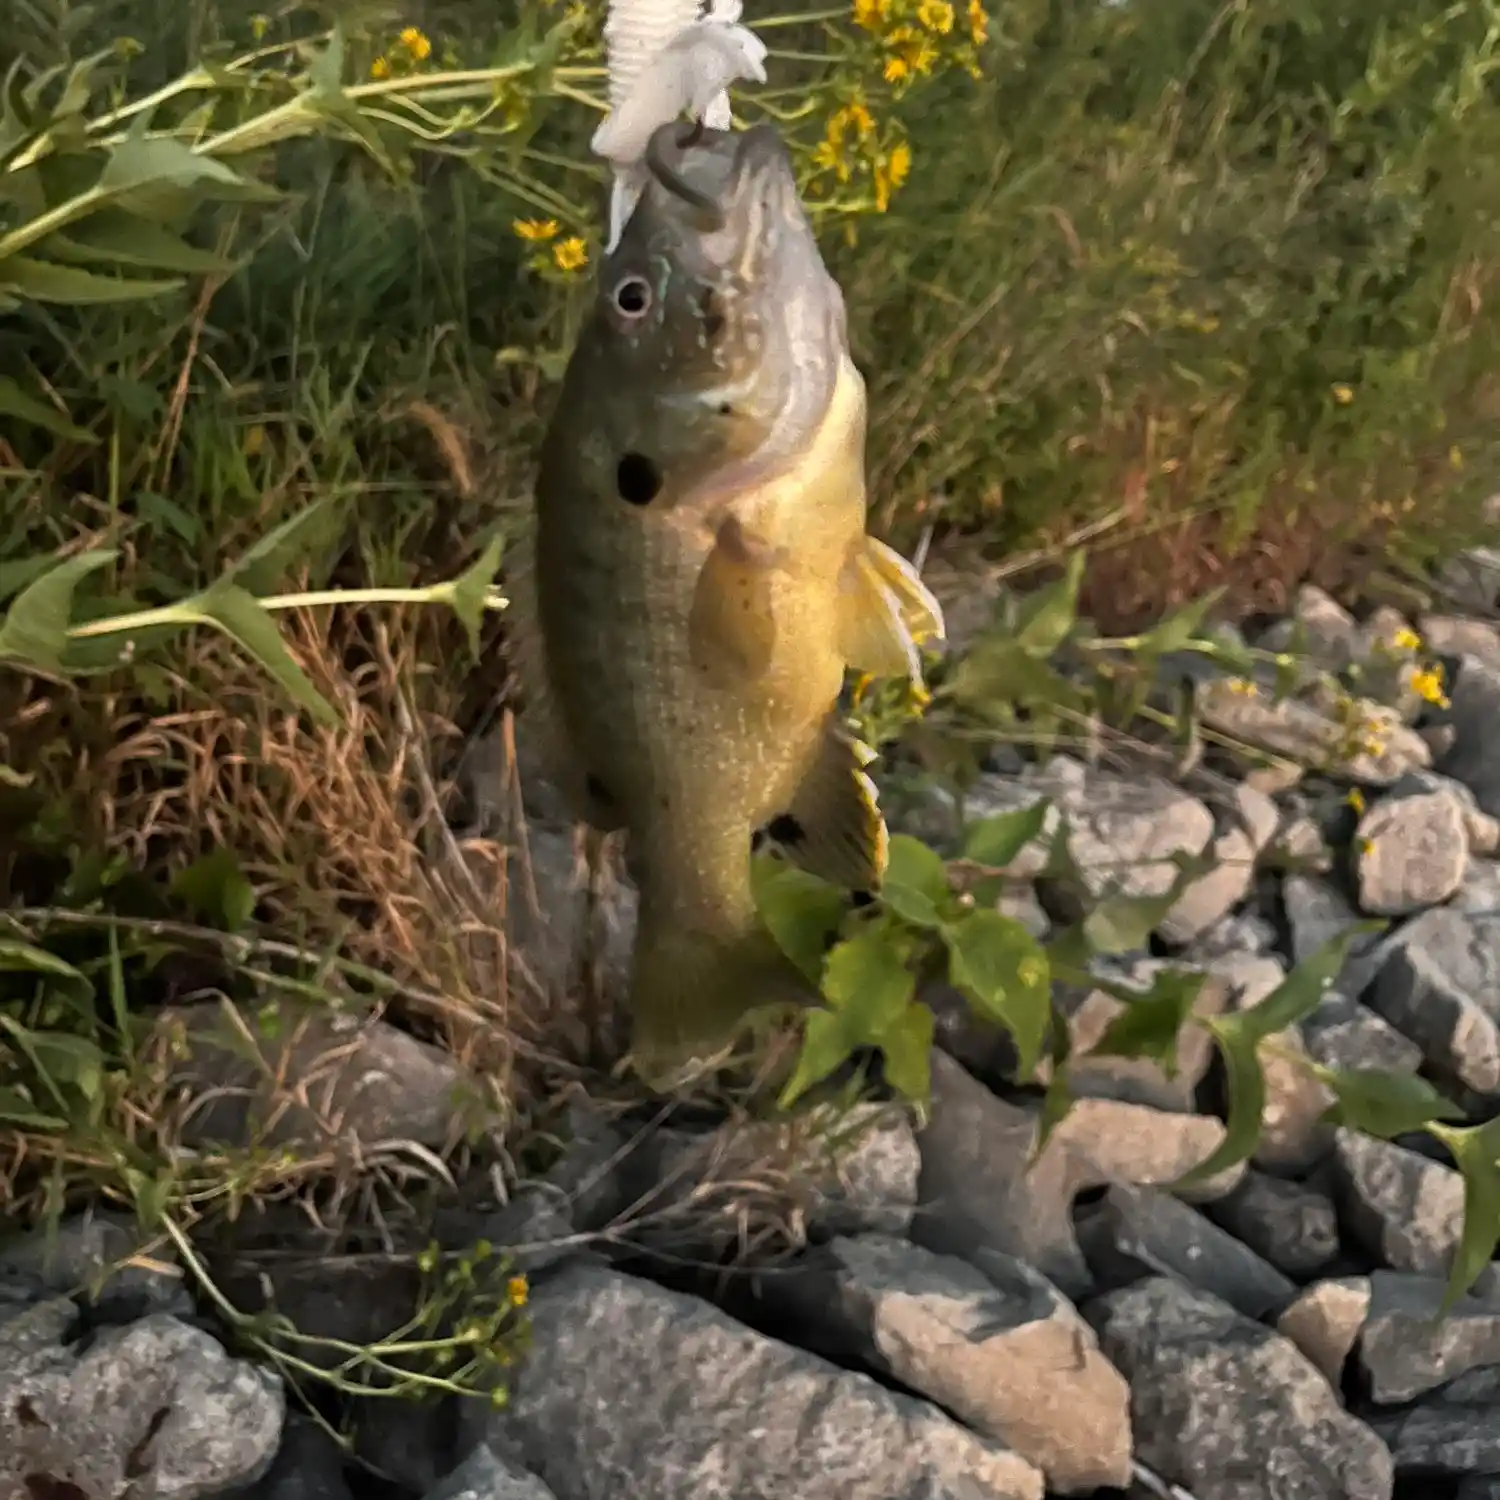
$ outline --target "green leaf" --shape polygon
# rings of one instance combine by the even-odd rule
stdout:
[[[891,932],[876,925],[835,946],[825,960],[821,990],[829,1006],[844,1018],[844,1033],[861,1044],[878,1045],[887,1030],[901,1020],[911,1003],[915,989],[915,977],[907,966],[907,953]]]
[[[1493,1120],[1483,1125],[1467,1128],[1431,1123],[1427,1131],[1450,1151],[1464,1184],[1464,1216],[1462,1233],[1440,1311],[1446,1315],[1475,1282],[1491,1260],[1500,1237],[1500,1124]]]
[[[1208,1158],[1172,1184],[1173,1192],[1202,1183],[1249,1159],[1257,1147],[1266,1099],[1264,1076],[1257,1050],[1261,1037],[1245,1024],[1247,1013],[1209,1018],[1204,1023],[1213,1035],[1225,1067],[1229,1102],[1223,1142]]]
[[[1029,1160],[1033,1163],[1042,1155],[1054,1131],[1066,1116],[1073,1102],[1070,1067],[1066,1056],[1054,1061],[1039,1115],[1037,1135]],[[1066,1036],[1067,1027],[1059,1025],[1053,1030]]]
[[[1210,610],[1225,593],[1221,586],[1182,606],[1168,615],[1140,638],[1136,651],[1136,656],[1151,659],[1186,648],[1198,638],[1199,628]]]
[[[0,623],[0,659],[54,677],[64,675],[63,655],[67,647],[75,591],[85,577],[111,564],[118,555],[114,549],[93,549],[60,562],[29,584],[15,598]]]
[[[257,187],[225,164],[212,157],[195,151],[180,140],[165,136],[147,136],[143,116],[136,117],[141,126],[131,131],[113,150],[99,179],[98,188],[116,196],[138,188],[162,185],[229,190],[237,196],[240,191]]]
[[[320,694],[291,655],[269,613],[244,589],[220,582],[177,607],[186,616],[214,626],[234,640],[283,687],[285,691],[319,723],[327,727],[337,727],[341,721],[333,706]]]
[[[329,524],[331,497],[324,494],[274,528],[223,569],[217,585],[233,584],[253,595],[268,596],[281,582],[294,563],[329,538],[332,528]]]
[[[1051,805],[1050,799],[1042,798],[1030,806],[991,815],[969,825],[965,830],[962,851],[963,858],[991,869],[1004,870],[1016,860],[1024,848],[1042,835]]]
[[[812,1009],[806,1014],[802,1044],[793,1074],[780,1095],[779,1102],[781,1108],[788,1108],[811,1087],[831,1075],[852,1055],[856,1045],[847,1035],[844,1019],[838,1012],[822,1009]]]
[[[1463,1111],[1418,1074],[1373,1068],[1343,1069],[1311,1065],[1314,1073],[1336,1097],[1324,1117],[1332,1122],[1386,1140],[1426,1127],[1433,1122],[1463,1120]]]
[[[503,540],[497,535],[488,544],[479,558],[467,569],[444,588],[444,596],[457,615],[468,637],[472,653],[477,660],[480,649],[480,630],[489,594],[499,568],[503,549]]]
[[[88,984],[86,977],[76,968],[61,958],[37,946],[18,940],[0,939],[0,971],[13,972],[30,972],[49,975]]]
[[[48,237],[40,247],[51,259],[76,263],[103,263],[127,265],[153,270],[193,274],[223,273],[232,269],[233,263],[192,245],[156,222],[120,210],[106,209],[71,227],[67,234]]]
[[[1026,601],[1015,638],[1017,643],[1027,654],[1038,657],[1050,656],[1066,639],[1076,620],[1078,595],[1086,559],[1084,551],[1075,551],[1069,558],[1063,578],[1033,595]]]
[[[1181,970],[1159,971],[1146,993],[1134,992],[1123,986],[1109,988],[1109,993],[1122,1002],[1124,1008],[1111,1019],[1091,1051],[1092,1055],[1150,1059],[1159,1062],[1169,1077],[1175,1074],[1180,1033],[1194,1015],[1194,1007],[1206,981],[1206,973]]]
[[[920,1002],[909,1005],[900,1020],[886,1030],[879,1043],[884,1059],[884,1073],[887,1082],[909,1101],[925,1107],[931,1096],[931,1059],[936,1020],[930,1008]]]
[[[178,873],[171,883],[171,892],[185,901],[201,916],[218,923],[225,931],[234,932],[244,927],[253,913],[256,902],[255,890],[242,872],[234,852],[226,846],[219,845]]]
[[[941,856],[920,840],[902,834],[891,837],[887,866],[881,885],[880,899],[887,908],[915,927],[935,928],[941,925],[943,909],[950,903],[951,893],[946,866]]]
[[[65,413],[50,404],[30,395],[13,379],[7,376],[0,376],[0,417],[9,417],[31,426],[37,427],[65,440],[90,444],[97,442],[97,438],[89,431],[71,422]]]
[[[54,1132],[66,1129],[69,1122],[63,1117],[39,1111],[33,1102],[21,1090],[11,1087],[0,1087],[0,1121],[17,1129],[47,1132]]]
[[[1282,1032],[1313,1011],[1341,972],[1351,948],[1362,939],[1384,931],[1388,923],[1376,920],[1355,923],[1338,934],[1292,970],[1277,988],[1256,1005],[1240,1013],[1239,1018],[1257,1041]]]
[[[752,858],[752,886],[761,918],[780,949],[815,986],[820,985],[827,946],[840,929],[848,910],[848,895],[838,887],[794,865],[764,854]]]
[[[1022,1079],[1030,1077],[1041,1054],[1051,1016],[1049,963],[1039,943],[1020,923],[993,910],[975,910],[944,927],[944,937],[949,949],[949,981],[972,1002],[979,1014],[1003,1026],[1016,1043]]]
[[[100,275],[14,253],[0,260],[0,289],[38,302],[68,305],[108,304],[150,299],[181,289],[184,283],[180,278],[150,280]]]

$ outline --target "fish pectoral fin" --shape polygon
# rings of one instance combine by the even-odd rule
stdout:
[[[910,562],[878,538],[865,536],[865,562],[896,597],[898,609],[910,635],[917,645],[946,638],[945,622],[941,605]]]
[[[866,768],[876,758],[873,750],[849,734],[836,719],[830,719],[815,759],[793,797],[789,808],[765,826],[767,834],[800,868],[852,891],[878,891],[887,864],[888,834],[878,802],[878,791]]]
[[[867,559],[863,546],[857,545],[846,561],[840,580],[840,603],[837,628],[837,647],[845,663],[855,671],[881,677],[920,677],[921,665],[919,653],[901,614],[897,598]]]
[[[722,519],[695,586],[688,623],[690,653],[695,666],[717,675],[745,679],[759,678],[769,668],[776,642],[777,630],[774,606],[774,577],[786,558],[786,552],[753,533],[731,512]]]

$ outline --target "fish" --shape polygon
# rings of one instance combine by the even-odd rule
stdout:
[[[888,838],[867,767],[874,755],[851,734],[837,707],[846,672],[920,676],[920,643],[943,636],[942,610],[907,560],[866,531],[866,385],[850,354],[844,297],[822,260],[784,141],[770,123],[737,132],[675,122],[654,130],[646,150],[647,181],[614,251],[605,256],[542,443],[531,515],[508,572],[512,668],[524,699],[518,727],[579,820],[602,833],[620,833],[640,901],[628,990],[631,1062],[649,1084],[718,1057],[760,1012],[818,998],[762,925],[753,890],[752,841],[765,828],[796,863],[852,890],[879,890]]]

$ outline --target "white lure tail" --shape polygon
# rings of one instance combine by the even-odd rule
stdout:
[[[595,133],[590,147],[614,166],[607,251],[613,251],[642,189],[643,155],[652,133],[660,126],[686,114],[712,128],[726,129],[732,121],[727,88],[740,79],[765,82],[766,45],[740,22],[742,0],[709,0],[706,13],[700,0],[611,0],[604,31],[608,63],[610,112]]]

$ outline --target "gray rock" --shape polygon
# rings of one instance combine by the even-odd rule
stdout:
[[[50,1495],[82,1493],[89,1500],[193,1500],[259,1480],[276,1457],[285,1414],[285,1397],[277,1377],[228,1355],[210,1335],[159,1313],[123,1328],[104,1329],[89,1345],[63,1343],[76,1312],[71,1301],[57,1300],[37,1305],[0,1326],[0,1494],[38,1494],[37,1475],[51,1481]]]
[[[1042,1500],[1043,1484],[1037,1469],[999,1444],[968,1432],[935,1408],[745,1328],[703,1301],[600,1267],[577,1264],[536,1285],[531,1303],[532,1348],[515,1384],[508,1411],[473,1414],[478,1434],[498,1456],[534,1474],[565,1500],[620,1500],[624,1496],[693,1500],[715,1493],[751,1500],[885,1500],[894,1494],[924,1500]]]
[[[1489,1297],[1464,1296],[1446,1316],[1441,1313],[1447,1281],[1436,1277],[1380,1271],[1370,1276],[1371,1301],[1359,1341],[1359,1357],[1374,1402],[1387,1405],[1410,1401],[1478,1367],[1500,1363],[1500,1303]]]
[[[1443,564],[1437,575],[1437,585],[1459,608],[1487,612],[1494,610],[1500,600],[1500,550],[1490,547],[1476,547],[1468,549]]]
[[[945,1055],[933,1054],[931,1119],[918,1138],[921,1152],[920,1207],[912,1226],[912,1238],[934,1252],[971,1258],[978,1249],[991,1249],[1029,1262],[1071,1298],[1086,1294],[1093,1282],[1073,1230],[1071,1206],[1079,1191],[1113,1182],[1169,1184],[1207,1158],[1223,1139],[1222,1122],[1109,1100],[1081,1099],[1057,1127],[1035,1163],[1031,1161],[1038,1130],[1038,1113],[1002,1101]],[[1196,1195],[1206,1199],[1226,1193],[1242,1173],[1242,1167],[1200,1186]]]
[[[1327,944],[1361,921],[1360,915],[1332,882],[1311,875],[1289,875],[1282,884],[1281,897],[1292,941],[1292,962],[1300,965]],[[1378,934],[1354,939],[1336,982],[1339,989],[1354,998],[1361,998],[1384,960]]]
[[[1305,813],[1294,812],[1287,815],[1271,845],[1272,861],[1280,868],[1290,873],[1326,873],[1334,867],[1334,855],[1324,831],[1317,819]]]
[[[1130,1478],[1129,1387],[1098,1351],[1093,1332],[1056,1288],[1022,1262],[993,1252],[978,1252],[975,1264],[929,1252],[888,1235],[835,1239],[817,1259],[783,1282],[769,1281],[766,1292],[821,1333],[840,1360],[859,1359],[937,1403],[980,1434],[999,1439],[1044,1472],[1050,1492],[1091,1495],[1100,1485],[1124,1486]]]
[[[1368,1427],[1343,1411],[1327,1380],[1288,1340],[1244,1317],[1219,1299],[1166,1278],[1156,1278],[1100,1298],[1084,1310],[1100,1334],[1101,1347],[1130,1380],[1137,1447],[1143,1463],[1205,1500],[1391,1500],[1394,1478],[1390,1451]]]
[[[1204,1208],[1208,1217],[1272,1266],[1292,1278],[1308,1278],[1332,1263],[1339,1250],[1337,1215],[1332,1199],[1310,1185],[1276,1178],[1250,1170],[1230,1194]]]
[[[1452,1500],[1500,1500],[1500,1476],[1472,1475],[1463,1478]]]
[[[555,1500],[553,1492],[537,1477],[497,1457],[487,1445],[481,1444],[465,1461],[426,1493],[425,1500]]]
[[[438,1151],[462,1136],[467,1124],[483,1118],[479,1094],[444,1050],[421,1042],[384,1022],[283,1000],[258,1016],[231,1018],[220,1004],[209,1002],[162,1010],[157,1023],[178,1060],[173,1082],[204,1098],[183,1131],[190,1144],[223,1143],[310,1149],[377,1149],[381,1144],[411,1142]]]
[[[1187,1205],[1167,1194],[1117,1185],[1079,1216],[1078,1237],[1098,1285],[1114,1289],[1158,1275],[1170,1275],[1216,1296],[1250,1317],[1260,1318],[1292,1301],[1295,1285],[1248,1247]]]
[[[1500,913],[1465,913],[1441,907],[1415,917],[1392,937],[1383,964],[1367,994],[1368,1003],[1394,1026],[1418,1044],[1427,1060],[1437,1069],[1481,1094],[1500,1090],[1500,1029],[1494,1012],[1500,1001]]]
[[[1188,884],[1159,927],[1160,934],[1168,943],[1184,945],[1198,939],[1217,925],[1247,898],[1254,882],[1258,849],[1249,831],[1236,823],[1217,833],[1211,845],[1212,869]]]
[[[1183,953],[1183,960],[1190,964],[1206,964],[1216,959],[1229,956],[1266,953],[1278,946],[1279,936],[1275,925],[1257,912],[1246,911],[1228,916],[1198,937]]]
[[[1342,1128],[1336,1135],[1334,1163],[1340,1210],[1350,1235],[1364,1250],[1391,1269],[1447,1277],[1462,1232],[1464,1191],[1460,1173],[1406,1148]]]
[[[1355,858],[1360,907],[1369,914],[1390,916],[1408,915],[1448,900],[1463,883],[1469,855],[1465,803],[1448,790],[1386,796],[1367,810],[1356,829]]]
[[[377,1397],[350,1402],[350,1414],[355,1436],[355,1452],[360,1461],[404,1490],[420,1493],[430,1489],[453,1468],[459,1456],[455,1443],[456,1413],[452,1400],[400,1401]]]
[[[1344,1368],[1364,1325],[1372,1297],[1369,1279],[1363,1276],[1325,1279],[1307,1288],[1278,1317],[1276,1327],[1324,1374],[1336,1390],[1341,1385]]]
[[[1303,766],[1323,768],[1333,774],[1367,785],[1390,785],[1406,773],[1430,765],[1430,751],[1420,736],[1402,723],[1393,711],[1368,699],[1356,699],[1357,709],[1369,729],[1362,742],[1350,746],[1347,728],[1310,704],[1291,698],[1278,701],[1263,692],[1252,695],[1237,691],[1227,679],[1207,683],[1199,693],[1198,706],[1206,724],[1233,740],[1282,756]]]
[[[193,1304],[171,1252],[156,1248],[149,1259],[138,1255],[142,1247],[140,1231],[128,1216],[92,1207],[57,1224],[55,1233],[43,1228],[6,1240],[0,1247],[0,1297],[12,1292],[16,1301],[31,1301],[59,1295],[85,1295],[100,1321],[126,1322],[153,1312],[192,1313]]]
[[[1326,670],[1338,672],[1355,659],[1360,628],[1355,618],[1322,589],[1306,584],[1299,587],[1291,615],[1272,624],[1260,637],[1257,644],[1260,649],[1276,653],[1291,652],[1308,657]]]
[[[309,1420],[294,1416],[288,1419],[280,1448],[271,1469],[251,1490],[244,1500],[353,1500],[345,1476],[344,1457],[338,1443],[323,1429]]]
[[[1453,743],[1436,768],[1471,789],[1481,810],[1491,816],[1500,816],[1500,760],[1493,751],[1500,730],[1500,665],[1492,665],[1474,656],[1463,657],[1447,686],[1450,705],[1441,718],[1455,730]]]
[[[1489,665],[1500,667],[1500,628],[1492,622],[1463,616],[1431,614],[1419,618],[1418,629],[1427,650],[1432,654],[1443,657],[1475,657]]]
[[[1435,1402],[1423,1403],[1408,1412],[1375,1417],[1373,1421],[1392,1451],[1397,1473],[1430,1478],[1437,1476],[1500,1475],[1500,1426],[1492,1410]]]
[[[1302,1029],[1309,1056],[1323,1066],[1342,1070],[1367,1069],[1415,1073],[1423,1063],[1421,1049],[1370,1008],[1336,990],[1325,995],[1313,1012],[1303,1022]]]

